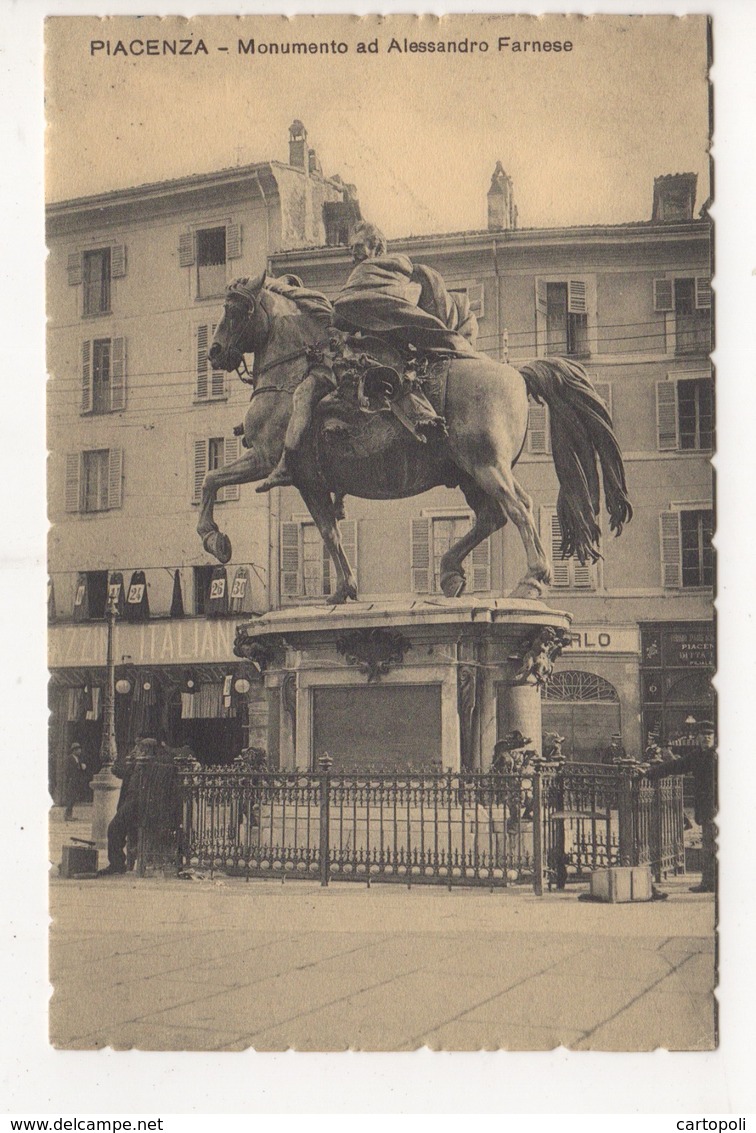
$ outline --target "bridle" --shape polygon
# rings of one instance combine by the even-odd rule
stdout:
[[[261,367],[254,363],[252,372],[249,370],[244,352],[241,347],[241,340],[255,308],[255,300],[250,297],[237,295],[234,302],[234,308],[240,308],[243,304],[246,309],[244,317],[239,328],[231,338],[227,350],[232,351],[236,350],[240,355],[240,361],[235,369],[238,377],[245,384],[253,386],[252,398],[261,394],[271,392],[283,392],[293,394],[293,391],[277,386],[270,386],[260,389],[256,388],[257,382],[263,375],[277,367],[291,361],[306,357],[311,347],[302,347],[285,355],[275,358]],[[225,313],[228,318],[228,300],[225,306]]]

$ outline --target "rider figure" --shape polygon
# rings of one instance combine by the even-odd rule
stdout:
[[[454,303],[443,287],[443,280],[430,269],[415,267],[405,255],[387,254],[385,238],[376,226],[363,222],[354,231],[350,245],[354,267],[334,306],[334,327],[349,333],[373,334],[406,347],[415,347],[428,354],[466,356],[475,354],[470,340],[475,332],[474,317]],[[275,469],[255,490],[262,492],[292,484],[292,467],[317,403],[338,387],[339,371],[337,342],[330,342],[319,354],[295,392],[282,455]],[[396,404],[398,416],[418,440],[426,441],[426,433],[445,426],[416,381],[404,389]],[[443,301],[449,327],[426,308],[439,307]]]

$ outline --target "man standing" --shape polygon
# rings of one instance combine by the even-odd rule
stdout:
[[[415,265],[404,255],[387,253],[385,238],[376,226],[363,222],[354,231],[350,245],[354,267],[334,305],[334,328],[349,334],[374,335],[396,350],[411,349],[429,357],[475,357],[474,341],[477,331],[477,322],[464,296],[450,296],[439,273],[422,265]],[[262,492],[292,484],[292,469],[316,404],[338,386],[339,363],[335,352],[327,348],[296,389],[282,455],[275,469],[255,490]],[[397,415],[419,441],[425,442],[427,433],[446,426],[425,395],[420,384],[416,382],[398,399],[401,410]]]
[[[85,773],[85,769],[82,759],[82,752],[81,745],[74,742],[64,759],[62,778],[62,803],[64,807],[64,822],[73,821],[73,811],[75,803],[79,801],[81,785]]]
[[[139,738],[132,749],[114,763],[112,769],[114,775],[122,780],[122,784],[116,814],[109,824],[107,833],[108,849],[108,867],[99,871],[98,876],[108,876],[127,873],[126,845],[129,837],[136,838],[138,832],[139,810],[139,800],[137,763],[153,759],[157,744],[157,740]]]

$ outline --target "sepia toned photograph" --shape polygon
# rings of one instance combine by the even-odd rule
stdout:
[[[708,16],[385,16],[49,17],[45,29],[49,572],[47,594],[49,673],[50,1044],[61,1051],[517,1051],[714,1051],[717,1047],[717,745],[713,456],[715,447],[709,70],[717,26]]]

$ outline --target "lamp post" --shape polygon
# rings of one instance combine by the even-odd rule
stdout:
[[[90,783],[93,795],[92,840],[96,843],[98,850],[107,848],[107,828],[116,813],[121,782],[113,773],[112,768],[118,756],[115,732],[115,689],[114,640],[116,616],[116,595],[110,593],[106,609],[107,635],[106,668],[106,682],[103,709],[103,725],[100,752],[101,767]]]

